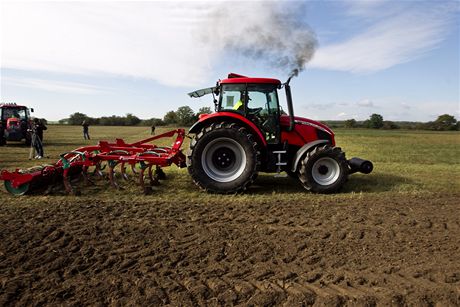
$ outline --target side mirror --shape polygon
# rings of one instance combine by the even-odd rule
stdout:
[[[30,108],[30,110],[33,114],[34,111],[34,108]]]

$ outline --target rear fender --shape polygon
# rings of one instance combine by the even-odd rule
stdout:
[[[265,147],[267,146],[266,140],[258,127],[252,122],[248,120],[248,119],[237,113],[229,112],[218,112],[202,117],[189,129],[189,133],[196,134],[200,132],[202,128],[208,126],[212,123],[218,123],[226,121],[227,122],[234,122],[248,129],[255,137],[257,142]]]
[[[310,142],[301,147],[296,153],[293,160],[291,171],[293,172],[297,171],[297,168],[301,158],[303,157],[305,153],[317,146],[322,144],[326,144],[331,143],[327,140],[315,140],[317,141]]]

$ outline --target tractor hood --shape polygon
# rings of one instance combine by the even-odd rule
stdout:
[[[333,131],[327,126],[326,125],[316,121],[306,118],[294,116],[294,120],[296,125],[306,125],[323,131],[331,135],[332,136],[334,135]],[[280,125],[283,127],[289,127],[290,123],[290,117],[287,115],[281,115],[280,120]]]

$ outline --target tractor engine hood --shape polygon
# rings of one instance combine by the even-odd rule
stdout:
[[[306,118],[294,116],[294,120],[296,125],[305,125],[310,126],[323,131],[329,134],[333,137],[334,135],[333,131],[327,126],[326,125],[316,121]],[[290,125],[290,119],[288,115],[281,115],[280,118],[280,123],[281,127],[289,127]]]

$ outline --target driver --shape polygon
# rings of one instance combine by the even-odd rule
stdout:
[[[241,92],[240,98],[237,103],[233,106],[233,110],[243,112],[244,110],[244,103],[246,96],[244,92],[242,94]]]
[[[252,99],[249,96],[248,98],[245,92],[241,93],[240,98],[237,103],[233,106],[233,110],[243,112],[244,110],[244,103],[246,100],[249,101]],[[248,106],[247,110],[248,114],[255,115],[263,109],[261,108],[249,108]]]

